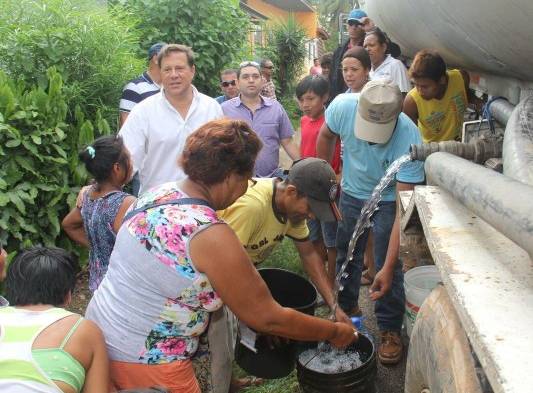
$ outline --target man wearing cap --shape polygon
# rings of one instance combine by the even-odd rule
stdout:
[[[187,137],[198,128],[209,121],[223,117],[220,105],[212,98],[201,93],[191,84],[195,75],[194,54],[190,47],[177,44],[170,44],[162,47],[157,58],[157,63],[161,73],[161,79],[162,89],[156,94],[149,97],[134,107],[118,134],[123,137],[124,143],[131,154],[134,172],[139,172],[140,184],[140,193],[150,188],[167,182],[178,181],[184,178],[185,174],[178,165],[178,160],[182,152]]]
[[[119,128],[123,125],[133,107],[143,100],[160,91],[161,74],[157,62],[157,56],[160,50],[165,44],[161,42],[151,46],[148,51],[148,66],[147,70],[143,72],[141,76],[127,83],[123,90],[119,105],[119,111],[120,115],[119,124]]]
[[[403,98],[399,88],[389,81],[376,80],[367,83],[360,94],[341,94],[326,109],[324,124],[320,131],[317,143],[317,156],[326,160],[331,159],[336,138],[340,136],[344,146],[344,160],[340,206],[342,219],[339,223],[337,235],[337,269],[345,261],[349,242],[363,206],[391,163],[408,152],[411,144],[421,144],[418,128],[401,110]],[[369,295],[375,302],[375,313],[381,335],[378,356],[382,363],[395,365],[401,358],[403,349],[400,337],[405,301],[401,263],[398,258],[399,250],[399,217],[396,213],[396,192],[414,189],[414,185],[425,181],[422,162],[408,162],[402,166],[396,176],[396,181],[383,192],[379,208],[373,216],[374,253],[377,273]],[[363,255],[370,229],[367,229],[357,243],[354,260],[349,263],[343,291],[339,293],[339,304],[349,315],[356,306],[357,308]]]
[[[347,88],[342,73],[341,65],[344,53],[349,49],[356,46],[363,46],[363,44],[365,33],[361,19],[367,17],[367,15],[362,9],[353,9],[349,14],[347,20],[347,27],[349,38],[346,42],[339,46],[335,51],[333,55],[329,77],[330,87],[330,101],[334,99],[339,94],[346,92]]]
[[[306,218],[316,218],[325,222],[338,220],[339,215],[335,202],[338,186],[335,173],[327,161],[315,158],[305,158],[295,163],[290,170],[288,176],[284,181],[279,178],[256,179],[251,182],[246,193],[227,209],[218,214],[234,230],[254,264],[258,264],[264,261],[286,236],[293,240],[306,271],[328,306],[332,308],[334,303],[333,294],[321,256],[317,252],[308,237],[309,233],[306,223]],[[338,320],[348,321],[347,316],[338,308],[336,315]]]

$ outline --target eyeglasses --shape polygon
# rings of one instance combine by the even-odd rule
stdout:
[[[362,26],[363,24],[357,20],[348,20],[348,25],[351,26]]]
[[[272,70],[274,67],[275,66],[271,65],[269,66],[263,66],[262,68],[268,69]]]
[[[236,80],[232,80],[230,81],[222,81],[221,84],[223,87],[234,86],[236,85]]]
[[[257,67],[257,68],[259,67],[259,63],[252,61],[243,61],[245,62],[241,62],[239,66],[241,68],[249,66]]]

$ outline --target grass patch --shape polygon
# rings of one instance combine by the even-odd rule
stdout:
[[[296,248],[292,240],[286,237],[281,244],[275,248],[269,257],[262,263],[258,266],[259,268],[270,267],[282,268],[296,273],[305,277],[306,275]]]

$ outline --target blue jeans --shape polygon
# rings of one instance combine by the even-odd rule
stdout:
[[[389,240],[396,214],[396,202],[379,202],[379,209],[374,214],[372,220],[373,226],[365,231],[358,240],[355,250],[355,257],[348,265],[345,271],[349,276],[340,281],[344,287],[343,291],[339,292],[339,305],[345,311],[350,311],[358,304],[358,300],[364,253],[370,228],[374,235],[374,253],[376,273],[383,267],[388,247]],[[375,314],[380,331],[400,331],[405,307],[405,298],[402,267],[401,261],[397,261],[393,275],[392,286],[389,292],[375,302]],[[337,258],[336,263],[338,271],[346,259],[349,242],[352,236],[358,218],[365,201],[353,197],[342,191],[340,202],[340,209],[343,220],[338,222],[337,239]]]

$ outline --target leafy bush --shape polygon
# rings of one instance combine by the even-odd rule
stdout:
[[[68,107],[68,120],[73,121],[75,108],[79,106],[86,117],[93,118],[99,109],[104,117],[110,124],[115,124],[118,113],[118,103],[122,89],[126,81],[138,75],[144,67],[143,61],[135,58],[139,37],[132,27],[131,16],[122,10],[110,10],[92,0],[3,0],[0,15],[0,68],[13,78],[21,78],[28,83],[45,87],[47,82],[47,69],[54,66],[62,76],[64,83],[63,90]]]
[[[305,44],[306,38],[305,30],[298,23],[292,14],[285,23],[273,24],[267,34],[267,46],[260,51],[262,57],[271,59],[275,66],[275,73],[274,78],[277,82],[280,95],[285,96],[291,96],[294,88],[303,71],[306,54]]]
[[[84,181],[84,172],[79,169],[77,157],[78,147],[93,141],[93,125],[78,111],[78,125],[70,126],[65,122],[68,109],[62,78],[56,70],[52,68],[47,72],[48,88],[30,87],[23,81],[15,81],[0,70],[0,243],[7,244],[6,249],[15,250],[35,244],[56,245],[71,248],[64,236],[57,242],[60,231],[60,220],[67,212],[68,204],[73,205],[77,190],[76,185]],[[103,128],[104,122],[100,116],[96,122]]]
[[[144,52],[153,44],[160,41],[171,43],[184,44],[191,47],[197,55],[196,62],[196,73],[194,84],[202,92],[208,94],[217,93],[219,72],[233,61],[236,56],[241,53],[241,48],[247,42],[248,19],[233,0],[212,0],[208,1],[188,0],[116,0],[112,3],[125,7],[131,14],[142,15],[142,19],[138,20],[137,28],[141,31],[140,46]]]

